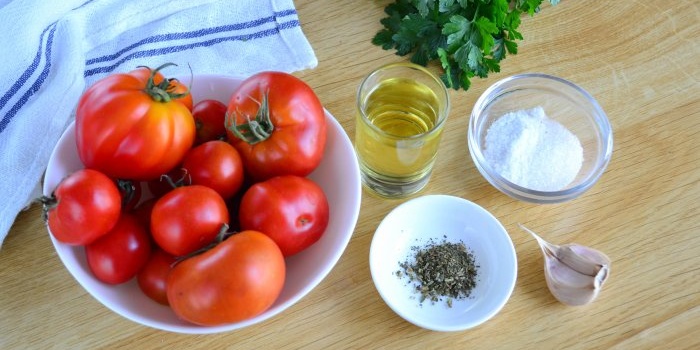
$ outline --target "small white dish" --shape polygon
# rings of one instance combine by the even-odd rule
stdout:
[[[506,230],[494,216],[481,207],[465,199],[444,195],[427,195],[410,200],[393,209],[382,221],[375,232],[370,249],[370,267],[372,278],[379,293],[388,306],[402,318],[420,327],[437,331],[458,331],[475,327],[496,315],[506,303],[514,288],[517,272],[517,261],[514,246]],[[454,299],[449,307],[445,301],[432,302],[427,299],[421,303],[421,296],[406,276],[397,276],[397,272],[402,270],[399,264],[411,259],[415,254],[414,248],[427,245],[431,241],[438,244],[443,242],[464,243],[473,255],[478,266],[476,285],[468,298]]]
[[[156,303],[142,293],[134,279],[126,283],[114,286],[101,283],[89,271],[83,247],[70,246],[57,241],[50,235],[58,255],[65,266],[82,287],[105,306],[120,315],[135,322],[158,329],[179,333],[200,334],[226,332],[261,322],[278,314],[300,300],[322,281],[336,264],[349,242],[358,219],[361,199],[361,183],[358,164],[352,143],[340,123],[326,110],[327,140],[324,156],[320,165],[308,176],[323,188],[330,206],[330,216],[328,228],[319,241],[302,252],[286,259],[287,266],[285,284],[281,294],[271,307],[256,317],[240,322],[210,327],[198,326],[179,319],[170,308]],[[70,124],[53,151],[44,177],[43,194],[50,195],[59,182],[69,174],[84,167],[77,153],[74,124]],[[203,99],[214,99],[227,103],[232,93],[242,80],[227,76],[211,75],[193,76],[192,93],[196,102]],[[190,77],[180,79],[189,85]]]

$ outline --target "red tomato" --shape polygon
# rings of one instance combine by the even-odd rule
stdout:
[[[82,169],[71,174],[60,182],[50,197],[41,197],[44,207],[44,212],[50,231],[58,241],[72,245],[84,245],[92,242],[109,231],[118,221],[121,211],[121,196],[116,184],[107,176],[97,171],[88,169]]]
[[[135,276],[148,260],[151,252],[150,237],[144,228],[132,214],[123,213],[114,227],[106,234],[85,247],[86,258],[90,269],[96,278],[103,282],[111,284],[118,284],[126,282]]]
[[[143,227],[147,229],[150,233],[151,212],[158,198],[150,198],[140,203],[134,208],[133,213],[139,221]]]
[[[193,107],[192,112],[195,121],[196,129],[196,133],[195,144],[197,145],[208,141],[217,140],[224,140],[226,137],[225,118],[227,107],[225,104],[217,100],[207,99],[199,102]]]
[[[326,121],[323,107],[312,89],[304,82],[290,74],[279,72],[262,72],[247,78],[233,93],[228,106],[226,121],[228,140],[240,153],[246,170],[256,182],[280,175],[292,175],[305,176],[311,173],[319,164],[324,152],[326,140]]]
[[[228,238],[209,251],[187,259],[175,265],[168,276],[167,285],[167,295],[170,306],[181,319],[200,325],[211,326],[242,321],[256,316],[268,309],[278,297],[284,285],[286,270],[284,258],[276,244],[264,234],[254,231],[243,231]]]
[[[215,141],[209,141],[193,148],[187,153],[183,161],[183,167],[191,178],[191,183],[206,186],[212,188],[225,199],[231,198],[241,188],[244,178],[244,174],[243,165],[240,156],[234,147],[223,141],[213,140]]]
[[[229,217],[225,201],[213,190],[207,187],[199,185],[192,185],[177,188],[166,194],[157,201],[152,210],[151,217],[151,233],[158,246],[170,254],[177,256],[184,256],[204,247],[213,241],[224,225],[228,223]]]
[[[112,74],[98,81],[81,96],[76,112],[76,138],[79,157],[86,167],[98,170],[113,178],[137,180],[147,180],[156,178],[165,173],[181,162],[184,155],[192,146],[195,134],[195,125],[190,111],[191,105],[191,97],[188,92],[179,93],[184,87],[177,80],[165,79],[157,72],[162,66],[153,71],[146,68],[140,68],[128,73]]]
[[[319,240],[327,228],[329,220],[329,207],[326,196],[320,186],[309,179],[296,176],[288,175],[273,178],[253,185],[243,196],[239,211],[239,222],[242,230],[255,230],[260,231],[271,237],[279,246],[284,255],[288,256],[298,253]]]
[[[157,302],[164,305],[168,305],[166,290],[166,285],[167,277],[172,267],[176,263],[176,258],[161,249],[156,248],[152,253],[148,261],[137,275],[137,282],[140,288],[148,297]]]

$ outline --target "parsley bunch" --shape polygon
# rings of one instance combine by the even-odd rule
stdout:
[[[517,54],[517,40],[523,40],[521,33],[517,30],[521,22],[520,17],[523,12],[533,16],[538,10],[543,0],[396,0],[384,9],[388,16],[380,20],[384,27],[371,41],[386,50],[395,49],[397,54],[402,56],[412,54],[410,61],[425,66],[432,60],[439,60],[444,72],[441,78],[449,88],[468,90],[470,84],[470,79],[476,76],[484,78],[491,72],[500,72],[500,62],[508,54]],[[552,5],[558,4],[559,0],[549,0]]]

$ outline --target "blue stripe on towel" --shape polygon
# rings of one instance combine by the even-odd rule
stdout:
[[[55,22],[46,29],[50,28],[45,50],[44,51],[45,61],[46,63],[39,76],[30,87],[13,106],[4,117],[0,121],[0,132],[1,134],[13,118],[28,100],[33,95],[38,91],[48,75],[51,67],[51,62],[52,44],[57,22]],[[17,89],[13,91],[13,95],[19,90],[18,86]],[[37,67],[34,67],[31,72],[32,74]],[[13,88],[18,84],[14,83]]]
[[[51,53],[53,40],[57,22],[54,22],[45,28],[40,37],[40,43],[34,60],[18,79],[0,99],[0,111],[16,95],[24,88],[30,79],[40,67],[42,53],[45,58],[44,65],[38,77],[5,115],[0,120],[0,133],[2,133],[19,111],[26,103],[41,87],[49,74],[51,67]],[[150,57],[202,47],[206,47],[227,41],[250,40],[261,38],[277,34],[282,30],[297,27],[301,24],[295,19],[277,25],[273,28],[242,35],[231,35],[183,45],[168,46],[156,49],[137,51],[127,55],[110,65],[88,69],[84,73],[85,77],[101,73],[109,73],[121,64],[132,59],[144,57]],[[87,60],[85,65],[94,65],[98,63],[111,61],[143,45],[174,40],[198,38],[212,34],[218,34],[253,28],[276,20],[280,18],[297,14],[295,8],[283,11],[275,12],[274,15],[247,22],[202,29],[196,31],[158,35],[144,39],[126,47],[116,53]],[[82,7],[95,0],[88,0],[77,8]],[[45,35],[48,31],[48,38],[44,47],[43,43]]]
[[[86,67],[94,64],[113,60],[138,47],[148,44],[176,40],[188,39],[206,36],[207,35],[253,28],[264,24],[276,21],[276,19],[298,14],[295,9],[276,12],[271,16],[261,18],[250,21],[220,26],[209,28],[205,28],[194,31],[186,32],[162,34],[149,37],[143,39],[120,50],[115,53],[95,58],[86,60]]]
[[[4,106],[22,89],[29,79],[38,69],[42,54],[46,57],[45,65],[37,79],[33,82],[31,86],[13,106],[0,120],[0,133],[2,133],[13,118],[33,94],[40,89],[48,75],[51,65],[50,59],[51,55],[51,49],[53,38],[57,23],[57,21],[47,26],[42,32],[40,36],[39,45],[37,52],[33,61],[20,77],[0,99],[0,112]],[[79,6],[72,9],[71,11],[81,8],[96,0],[88,0]],[[44,36],[50,30],[46,46],[47,47],[43,48]]]
[[[273,28],[243,35],[236,35],[216,38],[200,42],[174,46],[168,46],[160,48],[133,52],[110,65],[86,70],[83,76],[87,77],[101,73],[109,73],[124,62],[137,58],[150,57],[187,50],[200,47],[206,47],[229,41],[244,41],[257,39],[277,34],[281,30],[300,26],[299,20],[293,20],[282,23]]]
[[[47,31],[53,26],[57,23],[55,22],[51,25],[46,27],[41,34],[38,48],[35,56],[32,62],[28,68],[24,71],[20,77],[0,99],[0,109],[2,109],[6,104],[17,92],[26,82],[37,69],[43,52],[44,37]]]

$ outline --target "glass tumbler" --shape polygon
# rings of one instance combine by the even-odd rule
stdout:
[[[404,197],[418,192],[428,183],[436,157],[441,136],[450,108],[449,94],[443,82],[424,67],[410,63],[395,63],[380,67],[372,72],[363,80],[358,89],[356,102],[357,106],[355,145],[361,172],[362,181],[366,188],[383,197]]]

